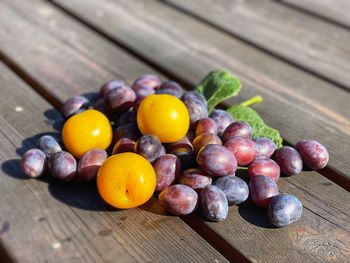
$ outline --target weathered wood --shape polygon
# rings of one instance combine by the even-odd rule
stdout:
[[[218,0],[214,1],[208,0],[195,1],[177,0],[168,0],[169,3],[195,15],[206,21],[227,32],[272,53],[333,82],[350,89],[350,44],[350,34],[348,30],[326,22],[297,11],[273,1],[247,0],[243,1],[239,0],[230,1],[224,0]]]
[[[154,199],[145,205],[137,209],[117,211],[107,206],[99,197],[95,185],[60,184],[49,180],[25,180],[19,166],[19,157],[26,149],[34,147],[38,134],[53,133],[52,122],[61,120],[60,114],[41,98],[0,62],[0,89],[3,94],[0,98],[0,146],[1,150],[0,159],[1,164],[0,179],[0,241],[17,262],[173,262],[177,261],[188,262],[226,262],[225,258],[221,255],[179,218],[171,216],[164,215],[164,211]]]
[[[190,224],[196,224],[203,237],[207,233],[213,233],[202,229],[208,226],[217,233],[228,243],[251,260],[261,262],[285,262],[292,258],[295,262],[345,261],[349,256],[349,251],[346,246],[349,242],[348,231],[349,233],[348,214],[336,210],[348,211],[349,197],[347,192],[315,172],[309,172],[296,177],[281,179],[279,184],[282,191],[294,194],[303,200],[305,207],[303,219],[297,224],[285,229],[269,229],[264,212],[248,205],[237,208],[233,206],[230,210],[230,217],[224,222],[216,224],[207,222],[203,223],[197,216],[189,217],[184,219]],[[5,10],[1,15],[5,17],[1,22],[7,27],[10,32],[15,32],[19,23],[24,31],[34,27],[27,36],[27,44],[20,46],[20,56],[14,52],[10,46],[10,39],[5,46],[6,52],[19,65],[27,69],[27,73],[40,81],[44,78],[42,74],[36,73],[36,69],[26,67],[26,60],[18,59],[25,57],[29,59],[29,54],[36,44],[35,39],[41,40],[52,35],[49,41],[39,42],[47,47],[43,50],[49,50],[55,47],[52,43],[62,45],[60,56],[66,56],[64,45],[72,45],[71,40],[67,36],[79,32],[80,36],[93,37],[92,32],[66,18],[61,15],[53,8],[37,1],[31,1],[30,5],[19,1],[10,1],[8,2],[17,7],[12,10]],[[39,12],[34,12],[44,5],[60,26],[60,35],[45,25]],[[71,52],[69,63],[59,62],[56,67],[68,68],[73,71],[79,64],[79,59],[75,59],[75,52]],[[94,67],[82,65],[83,69],[86,73],[86,78],[92,78],[96,75]],[[95,219],[99,219],[103,216],[105,224],[109,225],[109,218],[104,217],[113,213],[107,212],[93,213]],[[72,192],[67,191],[71,193],[65,200],[71,203],[85,204],[84,200],[73,198]],[[81,79],[66,71],[72,83],[85,83]],[[48,77],[45,81],[47,89],[51,90],[56,79]],[[154,212],[159,211],[155,202],[146,207]],[[58,63],[47,53],[47,65]],[[102,56],[95,56],[95,63],[101,64],[106,58]],[[16,18],[16,23],[9,22],[6,18],[5,13]],[[182,69],[182,74],[193,74],[197,75],[201,72],[186,72],[187,67]],[[105,40],[97,38],[94,46],[98,47]],[[174,50],[172,45],[164,46],[170,51]],[[116,60],[111,59],[112,63],[108,66],[113,68]],[[23,7],[29,11],[31,7],[33,12],[22,12]],[[113,8],[111,10],[116,15],[120,15]],[[172,62],[169,58],[166,62],[173,66]],[[111,52],[117,47],[112,47],[107,53]],[[345,221],[344,226],[340,225],[341,220]],[[79,44],[84,46],[87,39]],[[71,95],[76,94],[75,90],[71,90]],[[117,226],[113,225],[109,229],[113,230]],[[173,230],[172,235],[179,237]],[[61,43],[60,40],[66,38],[65,42]],[[102,52],[97,47],[95,52]],[[203,61],[195,60],[196,64]],[[186,77],[186,79],[193,83],[191,79]],[[136,30],[134,27],[128,30]],[[134,226],[130,221],[130,227]],[[22,14],[17,16],[16,12]],[[14,5],[21,2],[21,5]],[[144,237],[142,233],[140,239]]]
[[[54,11],[51,6],[35,0],[32,5],[23,5],[23,9],[15,10],[11,5],[5,6],[5,0],[2,6],[3,19],[12,24],[10,28],[5,23],[0,33],[1,51],[7,56],[15,58],[21,56],[20,60],[24,73],[30,72],[30,76],[42,83],[51,82],[51,93],[54,97],[62,102],[73,94],[92,93],[96,93],[102,84],[106,81],[111,79],[118,78],[128,83],[132,83],[139,75],[145,72],[151,73],[155,71],[151,67],[147,67],[140,63],[136,63],[121,49],[116,47],[111,43],[107,41],[100,41],[98,35],[82,30],[79,23],[72,23],[71,20],[66,20],[64,15]],[[19,32],[24,39],[31,39],[30,43],[27,41],[17,41]],[[31,47],[30,53],[23,52],[22,55],[20,50],[27,47]],[[21,5],[23,1],[14,1],[12,5]],[[86,68],[90,68],[93,72],[93,74],[86,72]],[[37,9],[33,10],[34,3],[37,4]],[[36,38],[30,37],[35,34]],[[5,7],[9,12],[5,12]],[[71,64],[75,66],[66,66]],[[65,31],[61,32],[64,27]]]
[[[347,0],[316,0],[318,1],[312,0],[280,0],[283,2],[295,7],[299,8],[308,12],[335,22],[346,27],[350,28],[350,2]]]
[[[333,177],[338,183],[350,181],[350,163],[345,159],[350,149],[349,141],[350,129],[350,108],[348,104],[350,97],[349,93],[312,76],[244,44],[226,34],[219,32],[168,6],[156,1],[120,1],[114,2],[89,0],[82,7],[79,1],[54,0],[59,4],[75,14],[80,18],[119,43],[126,45],[137,54],[161,68],[166,72],[193,86],[210,71],[221,67],[226,68],[234,72],[242,79],[244,87],[237,99],[231,100],[228,104],[247,99],[257,94],[263,95],[266,102],[256,107],[267,123],[280,130],[282,134],[290,143],[295,143],[304,138],[310,138],[321,141],[331,152],[330,166],[341,174],[341,177]]]

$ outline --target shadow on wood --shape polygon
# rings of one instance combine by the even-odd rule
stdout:
[[[247,221],[248,222],[254,225],[259,227],[271,229],[276,228],[275,226],[274,226],[269,222],[267,214],[266,209],[260,208],[254,205],[249,201],[247,201],[239,205],[238,211],[241,217]]]
[[[69,206],[74,207],[85,210],[92,211],[107,211],[114,212],[119,211],[105,204],[98,194],[97,188],[95,183],[79,184],[54,181],[48,183],[48,190],[51,195],[56,199],[61,202],[66,204]]]

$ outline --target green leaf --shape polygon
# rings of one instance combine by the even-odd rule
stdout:
[[[208,105],[208,111],[210,112],[215,106],[221,102],[238,94],[241,88],[241,84],[239,78],[235,76],[231,73],[227,71],[222,69],[217,70],[213,71],[206,76],[197,86],[195,90],[196,91],[204,95],[207,101]]]
[[[272,128],[265,124],[264,122],[257,112],[253,109],[248,106],[245,106],[244,103],[242,104],[234,105],[228,108],[227,111],[228,112],[232,115],[235,120],[239,120],[248,122],[252,127],[253,129],[253,138],[262,137],[270,138],[270,139],[274,141],[277,147],[278,148],[282,147],[282,144],[283,140],[278,130]]]

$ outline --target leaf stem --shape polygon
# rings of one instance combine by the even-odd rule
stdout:
[[[262,96],[258,95],[259,96],[255,96],[241,103],[241,105],[245,106],[249,106],[259,103],[263,102],[263,100]]]

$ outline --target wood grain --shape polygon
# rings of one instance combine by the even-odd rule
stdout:
[[[0,62],[0,89],[2,93],[7,95],[0,96],[0,132],[1,136],[0,145],[1,149],[0,158],[1,165],[0,178],[0,241],[17,262],[173,262],[177,261],[186,262],[227,262],[225,258],[219,253],[179,218],[168,215],[164,215],[164,211],[154,199],[140,208],[120,211],[115,210],[109,207],[99,198],[95,185],[60,184],[49,180],[25,180],[19,168],[19,156],[26,150],[33,147],[39,134],[55,133],[51,124],[60,120],[60,114],[41,98]],[[91,69],[90,74],[95,75]],[[50,85],[55,81],[51,79]]]
[[[169,0],[168,2],[188,12],[197,16],[221,29],[286,60],[342,86],[350,90],[350,59],[350,48],[348,44],[350,41],[350,34],[348,30],[334,25],[308,15],[297,11],[273,1],[247,0],[235,0],[231,1],[223,0],[203,0],[199,1]]]
[[[225,222],[218,224],[203,222],[200,217],[194,216],[183,218],[190,225],[195,225],[202,235],[217,233],[221,239],[255,262],[285,262],[292,258],[296,262],[320,262],[345,261],[349,256],[348,244],[349,240],[349,214],[343,211],[349,211],[349,196],[346,191],[315,172],[305,173],[297,177],[282,178],[279,183],[281,190],[295,195],[303,200],[305,208],[303,219],[297,224],[285,229],[271,229],[271,225],[268,224],[264,212],[251,205],[230,208],[230,217]],[[41,82],[44,76],[35,69],[27,67],[27,61],[19,59],[25,57],[29,60],[31,52],[38,43],[35,39],[43,40],[48,37],[51,41],[42,41],[40,45],[46,45],[47,53],[37,54],[47,58],[47,65],[54,64],[59,68],[67,68],[72,70],[79,66],[87,73],[84,78],[93,79],[97,74],[94,67],[80,63],[79,59],[75,59],[75,52],[65,53],[65,46],[69,47],[71,39],[66,36],[70,34],[78,34],[90,37],[93,33],[59,13],[55,8],[39,1],[34,1],[26,5],[22,2],[11,1],[12,9],[4,9],[2,22],[10,32],[15,32],[19,23],[24,31],[32,29],[27,36],[27,43],[20,46],[21,55],[16,54],[11,47],[9,39],[4,49],[16,63],[26,69],[29,75]],[[88,220],[88,223],[94,225],[102,221],[106,229],[99,233],[106,235],[117,230],[122,232],[114,235],[115,239],[122,240],[125,249],[133,247],[133,243],[145,245],[145,233],[147,228],[153,228],[154,220],[147,215],[140,223],[139,237],[133,237],[126,241],[120,224],[125,218],[120,215],[129,211],[117,212],[101,211],[101,207],[93,205],[97,197],[88,191],[87,196],[80,197],[75,195],[76,189],[68,189],[61,196],[65,197],[63,201],[74,207],[78,206],[89,207],[100,212],[90,212],[83,209],[73,209],[79,214],[81,219]],[[50,11],[60,26],[60,36],[43,22],[38,22],[44,20],[35,10],[40,10],[44,7]],[[57,60],[50,56],[49,50],[62,46],[60,56],[70,55],[70,61],[57,63]],[[71,79],[70,83],[83,83],[87,80],[81,80],[82,76],[76,76],[67,70],[67,74]],[[49,76],[44,82],[48,90],[52,90],[56,79]],[[144,208],[148,211],[159,212],[159,205],[151,203]],[[135,228],[133,214],[123,227]],[[16,23],[12,23],[6,20],[5,13],[16,18]],[[95,56],[95,63],[99,65],[103,63],[104,57]],[[107,42],[101,38],[96,38],[96,53],[101,42]],[[76,94],[75,90],[67,88],[67,96]],[[114,64],[119,62],[115,59],[111,59],[112,63],[107,66],[114,68]],[[174,230],[169,235],[179,237],[179,233]],[[172,45],[166,46],[169,52],[174,50]],[[40,68],[40,64],[30,64],[34,67]],[[182,71],[184,75],[189,74],[183,67]],[[151,251],[155,254],[159,253],[153,247]],[[78,43],[83,46],[88,39]],[[137,63],[133,58],[129,57],[130,62]],[[164,222],[171,228],[174,226],[170,223]],[[198,75],[200,72],[193,71],[192,74]],[[166,244],[161,237],[158,241]],[[195,241],[185,240],[184,244]],[[113,52],[113,47],[105,53]],[[172,60],[164,60],[170,64]],[[97,231],[98,227],[90,227]],[[82,85],[81,92],[86,88]],[[212,232],[206,230],[209,226]],[[202,60],[195,60],[196,64]],[[182,55],[182,61],[186,61]],[[59,19],[64,19],[64,23]],[[65,38],[65,42],[60,41]],[[163,216],[159,217],[164,220]]]
[[[310,0],[281,0],[282,2],[298,8],[302,10],[306,11],[312,14],[315,14],[320,17],[325,18],[331,21],[335,22],[348,28],[350,28],[350,12],[349,14],[350,6],[350,2],[347,0],[316,0],[318,1]]]
[[[243,83],[244,88],[238,97],[227,104],[245,100],[257,94],[261,94],[265,98],[265,102],[255,107],[267,123],[281,131],[283,137],[293,144],[304,138],[320,140],[331,151],[330,167],[341,175],[333,177],[336,182],[350,185],[350,165],[345,156],[350,150],[349,140],[350,130],[349,120],[350,110],[348,103],[350,99],[350,94],[287,64],[273,58],[229,36],[211,28],[204,24],[168,6],[156,1],[118,1],[114,2],[89,0],[85,5],[81,6],[79,0],[54,0],[59,4],[101,32],[117,42],[128,46],[131,50],[164,70],[181,81],[194,85],[210,71],[216,68],[227,68],[240,77]]]

